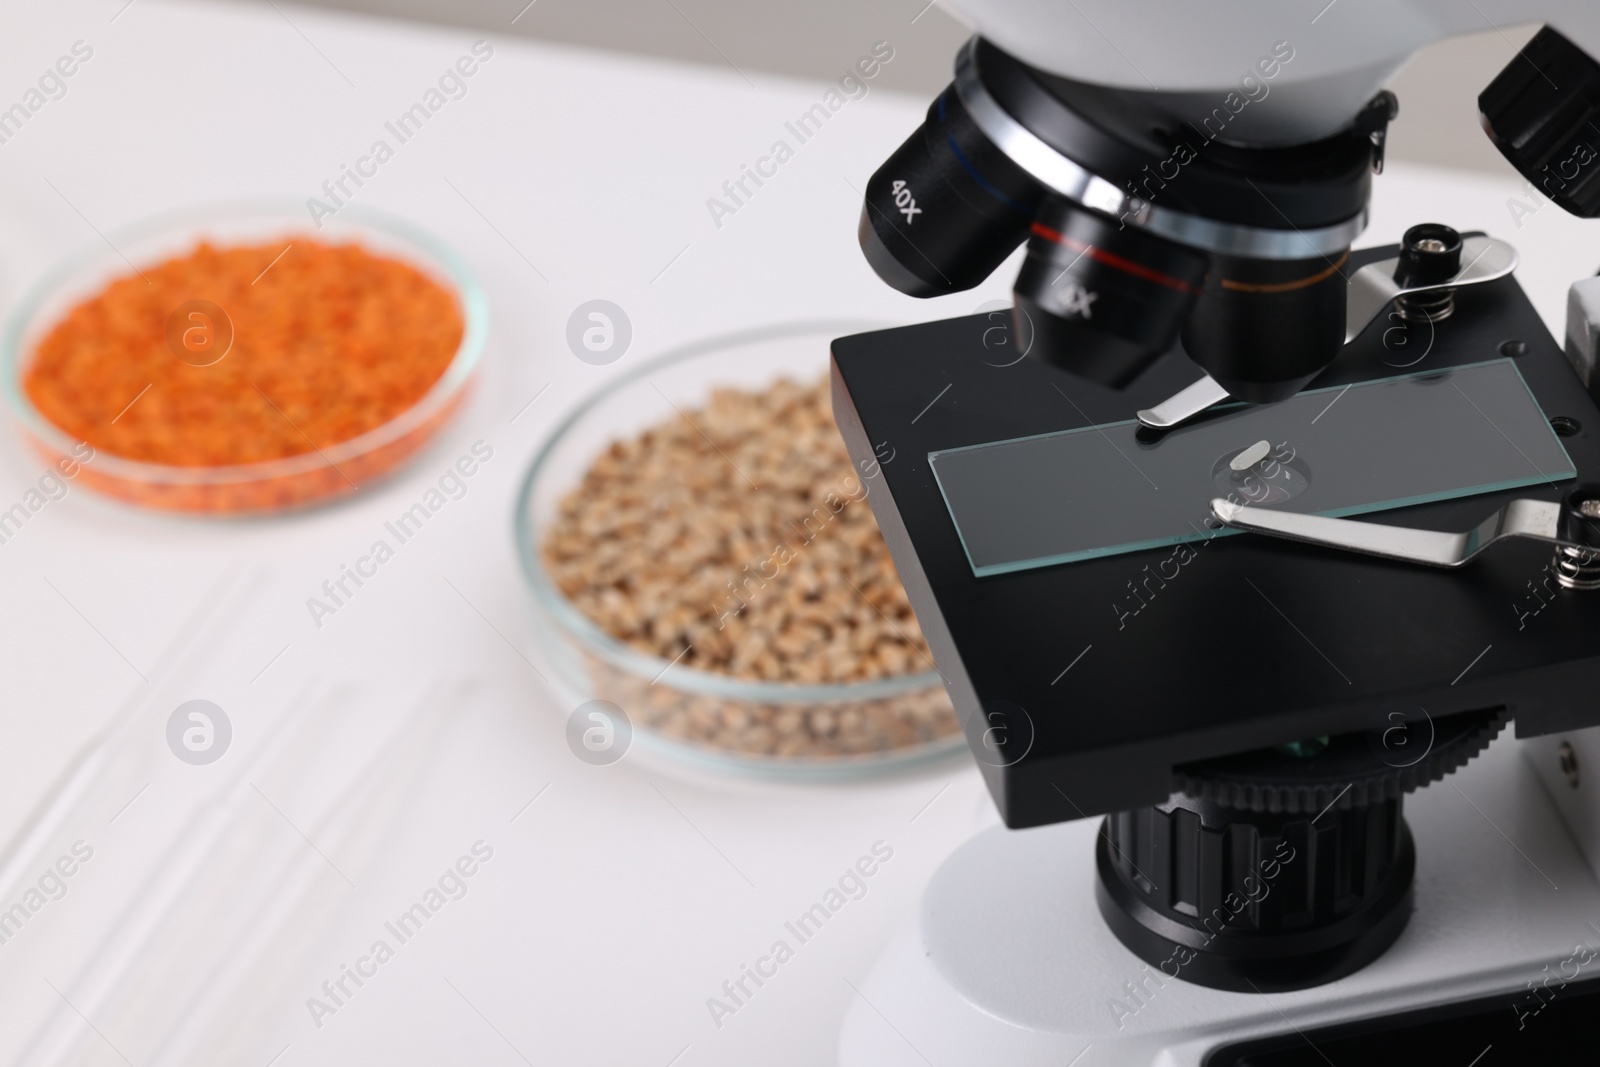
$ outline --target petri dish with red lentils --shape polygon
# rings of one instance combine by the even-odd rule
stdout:
[[[0,357],[6,396],[29,445],[46,463],[73,465],[77,481],[124,501],[164,510],[222,515],[274,512],[312,506],[365,488],[403,465],[462,406],[474,377],[487,331],[487,301],[477,281],[454,250],[404,221],[351,207],[314,225],[299,203],[217,205],[156,219],[114,234],[53,270],[24,297],[6,327]]]

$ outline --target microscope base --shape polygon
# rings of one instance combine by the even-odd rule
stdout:
[[[1219,1046],[1485,997],[1503,997],[1504,1024],[1494,1044],[1513,1063],[1520,1036],[1563,1025],[1554,1012],[1533,1014],[1600,973],[1600,886],[1534,771],[1519,753],[1520,743],[1505,735],[1464,769],[1407,798],[1407,817],[1416,841],[1415,911],[1396,943],[1374,963],[1336,982],[1296,992],[1264,995],[1218,991],[1172,977],[1131,954],[1106,927],[1095,901],[1094,850],[1100,819],[1020,831],[992,828],[966,843],[936,871],[922,897],[920,913],[900,930],[854,999],[842,1029],[840,1059],[842,1067],[916,1067],[996,1064],[1092,1067],[1103,1064],[1197,1067]]]

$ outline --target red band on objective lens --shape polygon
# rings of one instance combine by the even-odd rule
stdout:
[[[1117,255],[1095,245],[1086,243],[1045,226],[1036,220],[1031,227],[1033,234],[1078,252],[1106,265],[1147,281],[1163,285],[1183,293],[1193,292],[1195,288],[1191,284]]]

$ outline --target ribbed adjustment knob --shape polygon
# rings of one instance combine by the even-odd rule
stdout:
[[[1600,214],[1600,63],[1548,26],[1537,34],[1478,97],[1482,126],[1501,153],[1542,193],[1570,213],[1587,218]]]
[[[1181,924],[1199,925],[1216,936],[1267,935],[1329,923],[1358,910],[1376,896],[1393,872],[1401,850],[1401,803],[1395,799],[1360,808],[1327,811],[1318,817],[1253,814],[1243,823],[1240,812],[1186,800],[1114,815],[1106,822],[1113,866],[1147,906]]]
[[[1415,857],[1399,799],[1312,814],[1249,813],[1178,794],[1164,805],[1108,816],[1097,849],[1100,909],[1113,930],[1130,949],[1169,978],[1180,978],[1216,988],[1267,992],[1303,988],[1333,980],[1369,963],[1395,940],[1407,920]]]

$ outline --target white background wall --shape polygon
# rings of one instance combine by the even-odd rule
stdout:
[[[809,0],[803,3],[738,0],[536,0],[530,5],[527,0],[301,0],[305,3],[424,21],[519,33],[538,38],[746,69],[831,79],[851,62],[865,43],[886,38],[897,48],[896,63],[885,70],[880,85],[933,96],[950,78],[954,52],[969,32],[939,4],[921,0]],[[1481,32],[1435,45],[1419,53],[1390,86],[1401,99],[1401,114],[1392,131],[1389,153],[1393,159],[1507,174],[1512,172],[1478,127],[1476,96],[1532,36],[1536,25],[1493,27],[1486,22]]]

